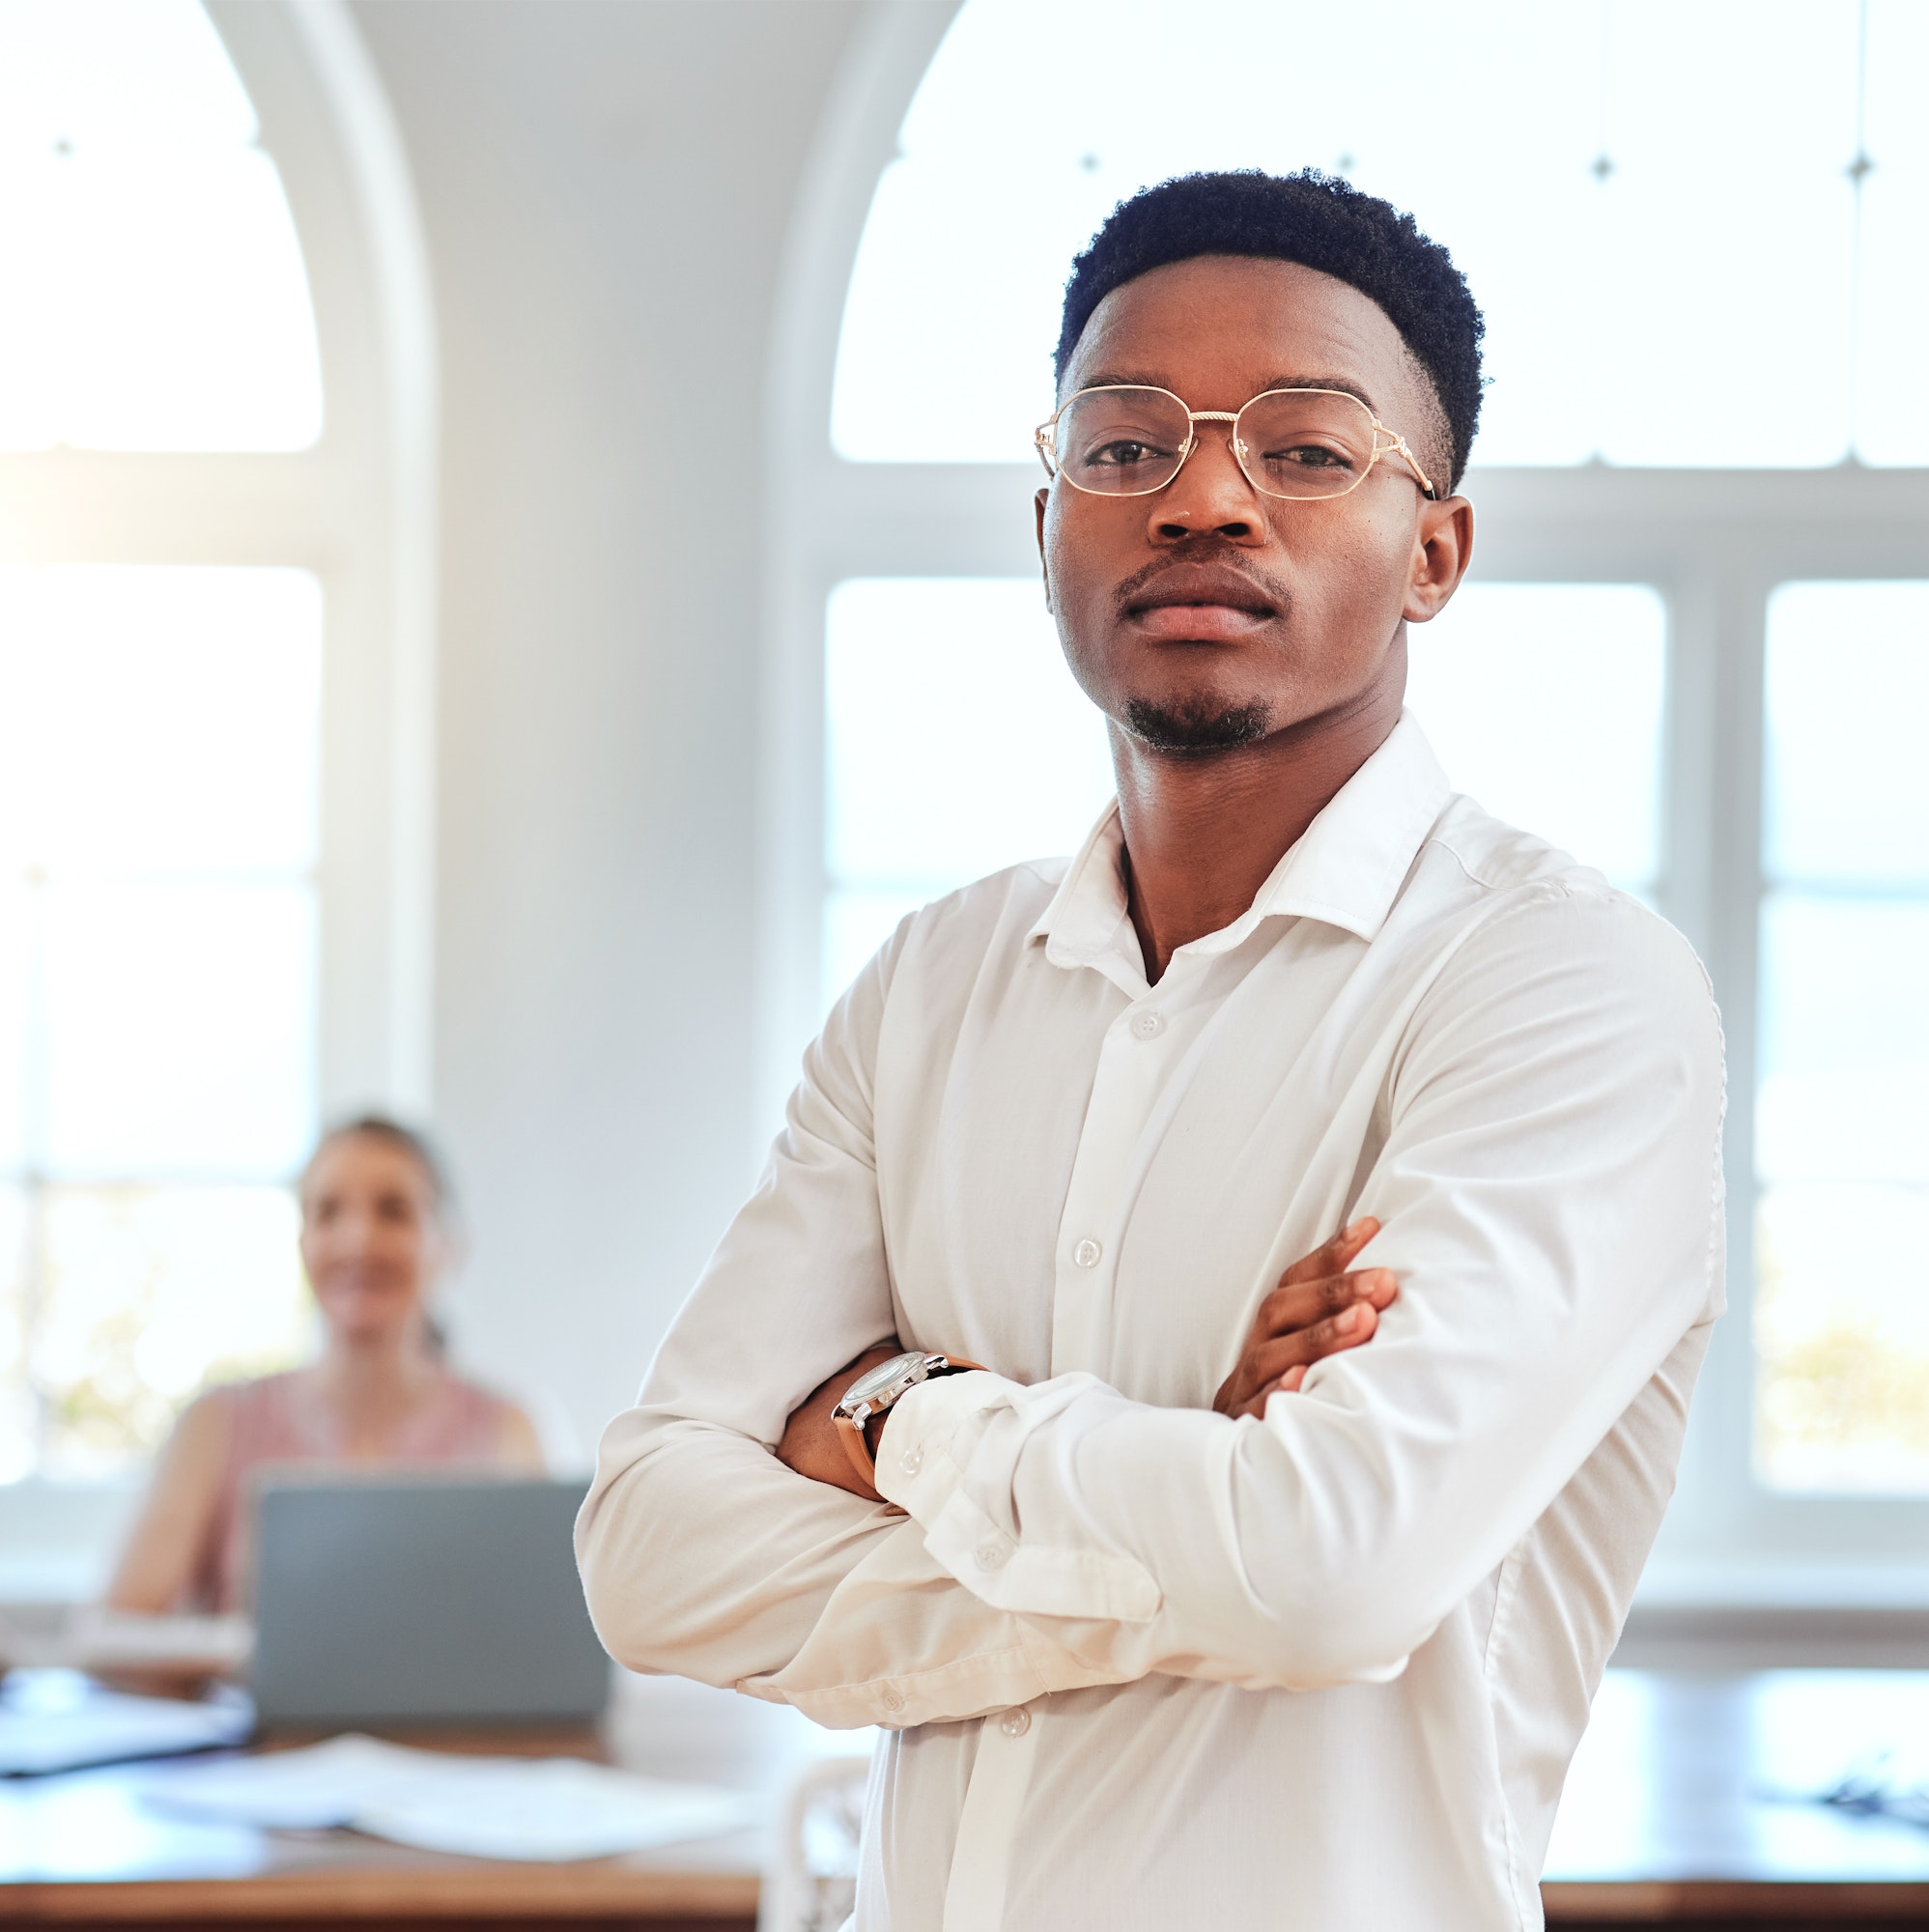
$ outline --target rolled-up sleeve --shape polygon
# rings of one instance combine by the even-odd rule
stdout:
[[[1417,997],[1381,1098],[1381,1121],[1353,1211],[1379,1217],[1383,1229],[1357,1264],[1391,1267],[1403,1289],[1370,1345],[1316,1365],[1300,1394],[1274,1396],[1262,1419],[1144,1406],[1081,1374],[1024,1388],[989,1373],[960,1376],[911,1391],[886,1425],[878,1487],[911,1515],[931,1562],[984,1604],[1059,1638],[1083,1662],[1123,1679],[1157,1671],[1289,1689],[1388,1679],[1528,1530],[1690,1329],[1719,1312],[1722,1061],[1718,1024],[1701,967],[1672,930],[1619,895],[1546,885],[1473,929]]]

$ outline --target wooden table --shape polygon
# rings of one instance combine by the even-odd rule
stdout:
[[[1543,1889],[1550,1924],[1589,1925],[1596,1932],[1660,1923],[1712,1927],[1889,1928],[1929,1926],[1929,1830],[1815,1804],[1812,1795],[1886,1747],[1929,1772],[1929,1672],[1814,1670],[1721,1676],[1610,1671],[1568,1780]]]
[[[1739,1678],[1611,1672],[1570,1780],[1544,1887],[1550,1923],[1601,1932],[1660,1924],[1872,1932],[1929,1925],[1929,1830],[1826,1808],[1805,1797],[1885,1742],[1929,1753],[1929,1672],[1767,1672]],[[341,1918],[362,1932],[471,1923],[498,1932],[548,1925],[751,1932],[762,1842],[754,1833],[621,1859],[553,1867],[431,1856],[345,1833],[274,1833],[165,1819],[141,1807],[127,1767],[0,1784],[0,1922],[102,1928],[159,1921],[216,1926],[227,1932]],[[612,1755],[640,1771],[738,1786],[773,1796],[808,1756],[851,1747],[785,1711],[670,1680],[632,1683],[611,1726]]]
[[[764,1847],[762,1832],[748,1832],[631,1856],[554,1866],[426,1854],[348,1832],[275,1832],[165,1816],[145,1806],[136,1792],[148,1766],[115,1766],[47,1777],[0,1780],[0,1924],[124,1928],[138,1922],[218,1926],[224,1932],[346,1919],[359,1932],[477,1924],[501,1932],[559,1923],[582,1931],[648,1926],[652,1932],[752,1932]],[[776,1798],[801,1762],[852,1745],[785,1710],[672,1680],[629,1680],[602,1742],[582,1736],[395,1734],[398,1740],[430,1747],[606,1755],[650,1775],[723,1784]]]

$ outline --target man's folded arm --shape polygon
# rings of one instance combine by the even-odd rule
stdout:
[[[813,1046],[761,1186],[733,1223],[657,1356],[637,1406],[610,1425],[576,1536],[588,1605],[608,1649],[637,1670],[679,1674],[797,1705],[829,1725],[904,1724],[975,1716],[1060,1689],[1114,1680],[1026,1622],[980,1600],[932,1560],[919,1529],[894,1511],[793,1472],[773,1455],[790,1413],[826,1378],[895,1327],[877,1198],[869,1081],[895,941],[862,975]]]
[[[988,1605],[1010,1611],[1121,1681],[1156,1671],[1277,1687],[1389,1678],[1536,1521],[1688,1331],[1714,1315],[1719,1285],[1721,1061],[1718,1026],[1700,968],[1678,936],[1626,899],[1543,888],[1471,935],[1420,1000],[1388,1087],[1384,1139],[1353,1208],[1384,1223],[1362,1262],[1394,1269],[1403,1287],[1370,1345],[1319,1363],[1300,1394],[1275,1396],[1262,1419],[1145,1406],[1082,1375],[1022,1388],[991,1374],[961,1376],[911,1391],[887,1423],[878,1484],[923,1530],[926,1553]]]

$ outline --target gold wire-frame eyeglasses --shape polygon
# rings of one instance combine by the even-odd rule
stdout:
[[[1238,412],[1194,411],[1173,392],[1151,384],[1103,384],[1077,391],[1035,433],[1035,443],[1049,478],[1064,480],[1086,495],[1131,497],[1152,495],[1171,485],[1200,442],[1193,426],[1205,420],[1233,424],[1230,441],[1241,472],[1257,492],[1286,500],[1332,500],[1354,491],[1383,456],[1397,456],[1408,466],[1428,500],[1438,500],[1438,493],[1404,438],[1382,423],[1364,401],[1347,391],[1309,386],[1269,390],[1252,398]],[[1173,449],[1156,451],[1144,474],[1157,474],[1155,482],[1134,477],[1100,486],[1081,482],[1068,472],[1059,443],[1060,426],[1094,397],[1130,394],[1166,398],[1186,420],[1185,439]],[[1295,466],[1297,471],[1270,472],[1254,456],[1253,446],[1239,427],[1260,405],[1279,404],[1283,398],[1329,398],[1346,406],[1342,421],[1356,411],[1369,427],[1371,442],[1350,466]],[[1113,467],[1121,471],[1136,466],[1121,462]],[[1276,487],[1281,480],[1290,480],[1291,488]]]

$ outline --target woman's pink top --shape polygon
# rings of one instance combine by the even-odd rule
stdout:
[[[253,1497],[265,1476],[288,1469],[339,1468],[349,1473],[425,1465],[502,1471],[511,1465],[507,1431],[513,1405],[452,1375],[440,1372],[428,1399],[410,1415],[379,1463],[350,1455],[341,1422],[321,1400],[309,1376],[298,1371],[229,1384],[203,1399],[224,1405],[230,1416],[229,1447],[213,1521],[195,1573],[192,1594],[198,1605],[218,1613],[247,1608],[252,1595]]]

